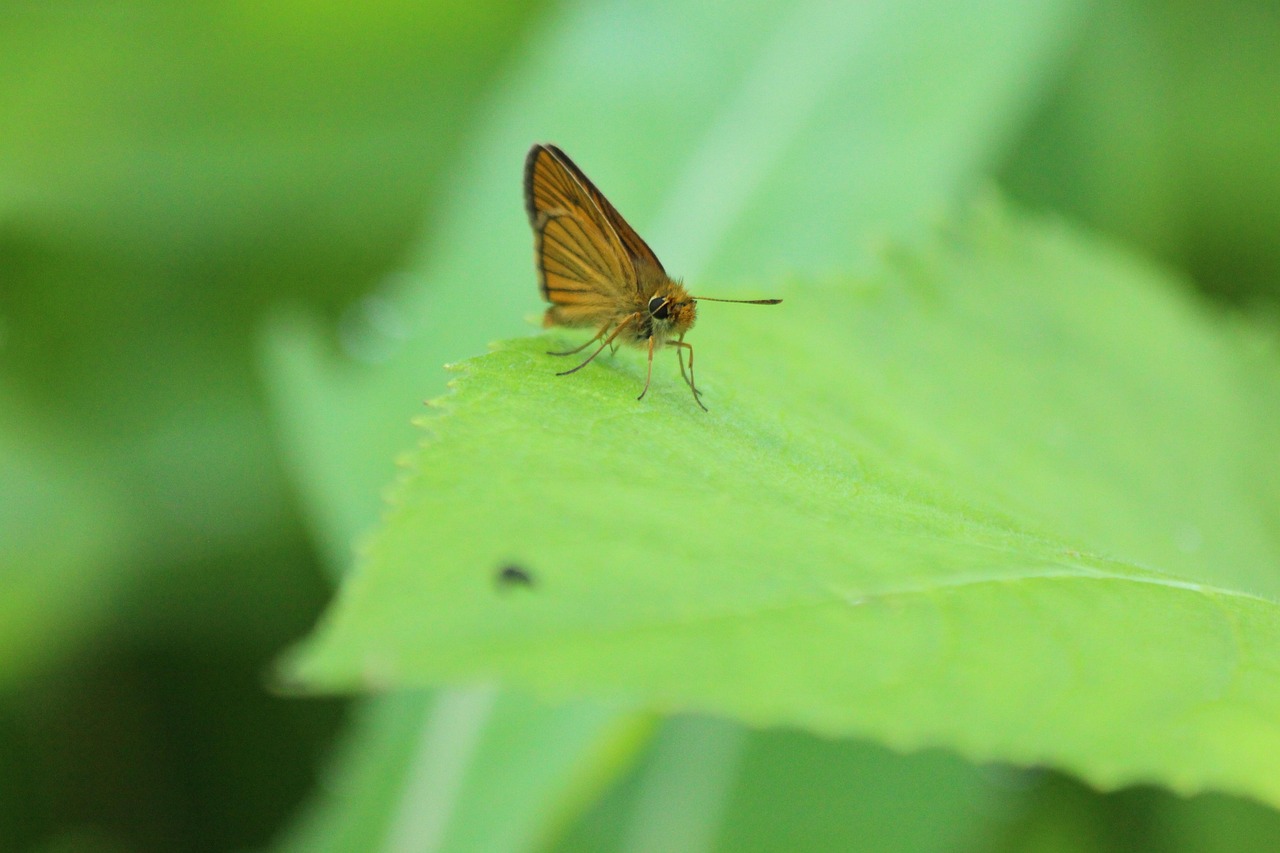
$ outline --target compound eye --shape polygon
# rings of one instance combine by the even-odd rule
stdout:
[[[648,304],[648,310],[655,319],[663,320],[668,318],[669,310],[669,301],[664,297],[656,296],[651,298]]]

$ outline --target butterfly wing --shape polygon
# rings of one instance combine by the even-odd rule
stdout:
[[[573,161],[562,151],[554,145],[545,146],[577,180],[586,190],[612,227],[627,250],[634,264],[647,263],[665,275],[665,271],[656,255],[607,199]]]
[[[535,257],[542,294],[553,306],[547,315],[550,320],[569,325],[588,325],[599,323],[619,314],[619,306],[628,306],[635,302],[636,284],[635,269],[617,232],[593,196],[590,186],[571,163],[552,146],[534,145],[526,160],[525,183],[526,206],[535,236]]]

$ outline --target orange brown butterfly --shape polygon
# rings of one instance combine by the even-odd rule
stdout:
[[[695,323],[697,301],[778,304],[780,299],[736,300],[691,296],[681,283],[669,277],[653,251],[569,157],[554,145],[534,144],[527,156],[524,181],[526,207],[535,238],[535,257],[542,296],[551,304],[544,315],[543,326],[594,327],[597,333],[580,347],[550,355],[571,356],[599,341],[600,345],[582,363],[557,375],[569,375],[583,368],[617,341],[648,349],[648,368],[644,388],[637,399],[643,399],[650,385],[654,350],[668,345],[677,348],[681,372],[699,406],[706,410],[694,381],[692,345],[682,340]],[[685,350],[689,355],[687,373],[684,361]]]

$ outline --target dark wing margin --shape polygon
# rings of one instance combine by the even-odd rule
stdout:
[[[534,179],[536,164],[544,146],[535,143],[530,149],[527,155],[525,164],[523,185],[525,206],[531,226],[536,233],[540,229],[537,223],[538,215],[534,194]]]

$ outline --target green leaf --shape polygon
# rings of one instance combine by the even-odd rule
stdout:
[[[1276,369],[1238,334],[1206,318],[1160,273],[1052,224],[1022,223],[986,205],[925,248],[892,250],[881,273],[864,280],[792,283],[780,307],[706,306],[693,339],[710,415],[696,409],[669,356],[656,363],[654,389],[637,404],[644,360],[632,351],[565,378],[544,351],[571,338],[557,335],[511,341],[466,365],[394,495],[392,509],[329,616],[289,669],[317,690],[461,683],[497,677],[550,698],[589,696],[725,714],[754,725],[792,724],[825,734],[870,736],[897,748],[947,745],[974,759],[1058,765],[1104,787],[1150,779],[1184,792],[1217,788],[1280,804],[1280,678],[1276,556]],[[493,572],[514,561],[533,574],[534,587],[496,590]]]

